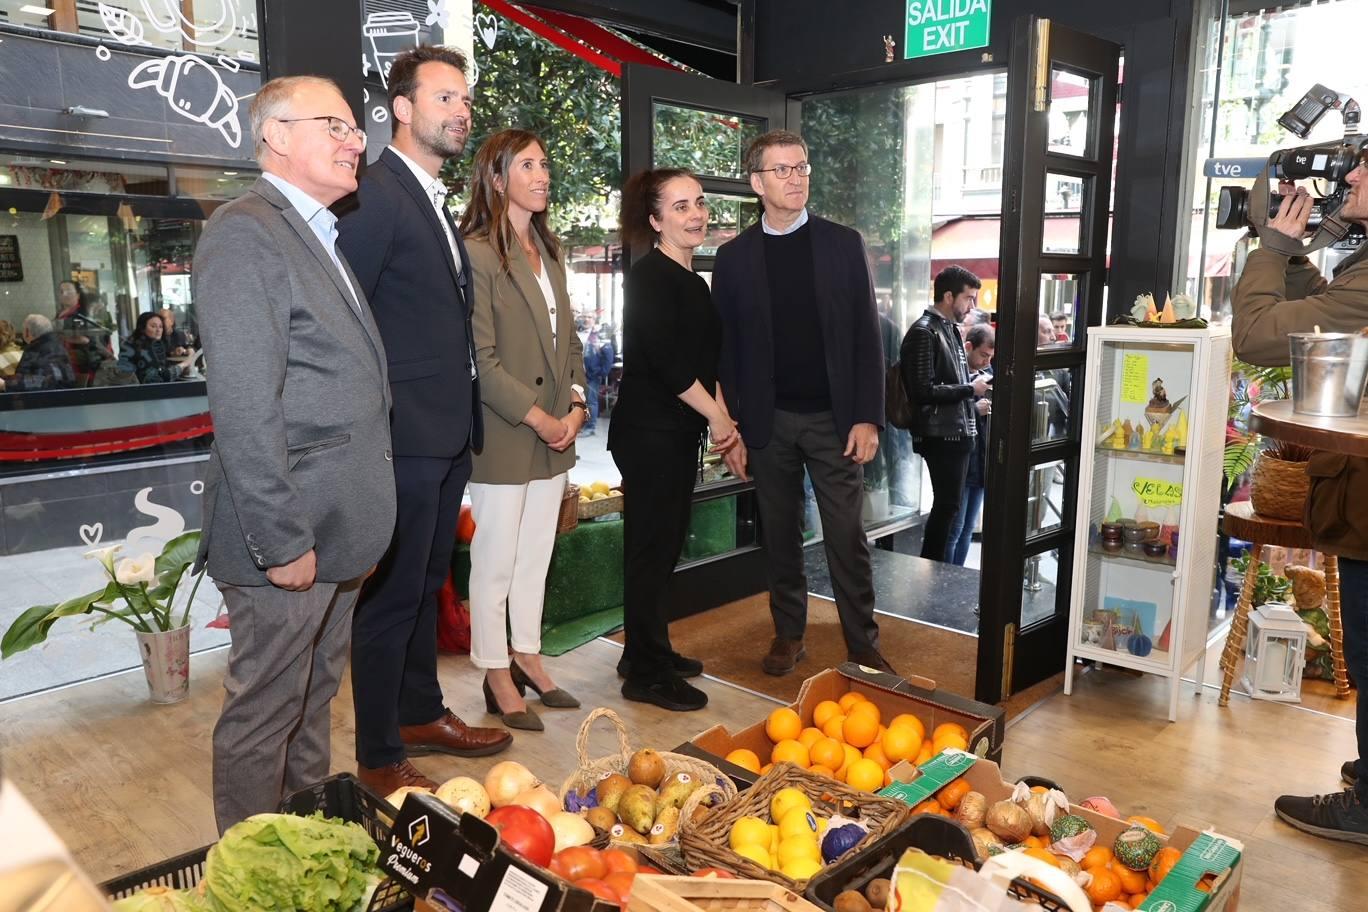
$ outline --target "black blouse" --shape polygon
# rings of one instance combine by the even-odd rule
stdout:
[[[698,381],[710,395],[715,394],[722,341],[722,323],[705,280],[656,248],[633,264],[624,286],[624,368],[616,407],[611,415],[610,438],[620,426],[701,433],[708,421],[677,397]]]

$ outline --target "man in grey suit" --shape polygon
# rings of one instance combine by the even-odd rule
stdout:
[[[366,140],[336,84],[318,77],[287,77],[264,84],[251,105],[251,123],[264,176],[242,197],[222,207],[210,218],[196,252],[194,287],[204,345],[215,440],[206,478],[201,559],[225,597],[232,636],[223,707],[213,735],[213,780],[216,819],[220,831],[253,814],[275,809],[283,795],[318,781],[330,772],[330,703],[338,687],[348,651],[352,613],[362,580],[387,549],[395,520],[395,492],[388,415],[390,404],[384,349],[359,284],[335,248],[336,220],[327,207],[356,189],[356,168]]]

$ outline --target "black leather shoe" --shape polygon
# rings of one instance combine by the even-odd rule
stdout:
[[[699,660],[683,656],[677,653],[671,653],[671,668],[676,675],[682,678],[691,678],[700,676],[704,670],[704,664]],[[624,651],[624,657],[617,663],[617,673],[620,678],[627,678],[630,674],[630,663],[626,660]]]
[[[776,676],[786,675],[794,670],[798,661],[802,660],[806,655],[802,639],[792,639],[776,636],[773,640],[769,652],[762,661],[762,668],[765,673]]]
[[[1354,786],[1357,778],[1355,761],[1350,760],[1344,763],[1341,768],[1341,777],[1343,782],[1350,787]]]
[[[1282,796],[1275,801],[1275,811],[1280,818],[1297,829],[1325,838],[1368,845],[1368,808],[1355,794],[1354,789],[1347,789],[1342,792],[1308,797]]]
[[[629,700],[654,704],[668,710],[680,712],[699,710],[707,706],[708,700],[707,694],[678,677],[673,677],[666,680],[648,683],[626,680],[622,687],[622,695]]]

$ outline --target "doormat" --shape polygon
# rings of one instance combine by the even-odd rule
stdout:
[[[597,638],[618,630],[623,627],[623,608],[619,606],[544,627],[541,635],[542,655],[559,656]]]

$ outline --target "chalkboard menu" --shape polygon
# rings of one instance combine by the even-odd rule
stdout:
[[[0,282],[18,282],[23,281],[23,272],[17,235],[0,235]]]

